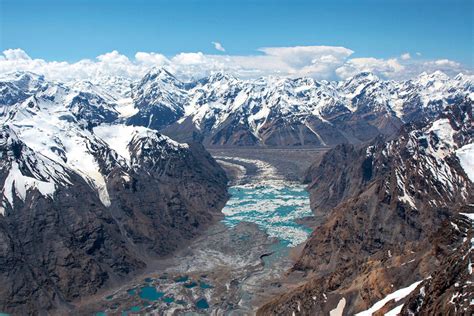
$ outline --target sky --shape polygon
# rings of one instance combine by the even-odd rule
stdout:
[[[306,75],[318,78],[341,78],[362,70],[371,70],[389,78],[409,77],[423,71],[441,70],[453,74],[460,71],[470,73],[474,67],[474,1],[470,0],[383,0],[306,1],[298,0],[219,0],[184,0],[162,1],[126,0],[0,0],[0,51],[4,52],[0,59],[0,71],[10,70],[14,67],[38,70],[38,60],[45,64],[63,62],[73,66],[88,61],[104,63],[100,56],[115,55],[134,66],[140,64],[166,66],[185,76],[196,76],[221,68],[242,76],[254,76],[271,74],[299,76]],[[27,66],[11,59],[26,56],[30,61]],[[135,74],[141,71],[121,69],[118,74]],[[137,58],[137,53],[153,54],[154,58],[141,58]],[[31,65],[36,60],[36,69]]]

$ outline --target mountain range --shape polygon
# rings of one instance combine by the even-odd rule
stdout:
[[[473,76],[461,75],[451,78],[440,72],[424,74],[408,81],[385,81],[370,73],[361,73],[345,81],[335,82],[272,77],[244,80],[219,72],[192,82],[183,82],[163,68],[153,68],[139,82],[117,77],[100,77],[90,81],[54,82],[34,73],[18,72],[0,75],[0,284],[0,310],[23,314],[36,310],[44,312],[67,307],[73,300],[93,294],[141,271],[156,258],[169,254],[222,216],[221,211],[228,197],[226,173],[205,149],[213,147],[328,147],[328,152],[308,169],[305,175],[313,211],[322,221],[306,244],[292,270],[308,274],[307,282],[264,305],[259,312],[263,314],[298,314],[312,315],[329,312],[342,301],[348,313],[365,310],[396,289],[416,285],[410,296],[403,297],[403,306],[397,301],[384,304],[385,308],[428,314],[435,309],[456,313],[449,301],[457,298],[455,308],[468,308],[462,297],[472,294],[471,271],[473,183],[472,165],[473,153],[472,102],[474,98]],[[423,296],[432,293],[428,302]]]
[[[403,124],[418,120],[433,119],[447,106],[465,98],[474,98],[473,76],[460,74],[452,79],[440,71],[429,74],[424,73],[411,80],[401,81],[385,81],[370,73],[361,73],[344,81],[335,82],[317,81],[310,78],[295,79],[274,77],[244,80],[219,72],[202,79],[191,82],[182,82],[164,68],[153,68],[138,82],[116,77],[98,77],[93,82],[81,81],[58,84],[77,93],[74,97],[77,104],[81,104],[79,99],[87,100],[96,111],[80,109],[82,117],[94,124],[119,121],[125,125],[141,126],[160,131],[178,141],[200,141],[206,146],[332,146],[343,143],[363,143],[379,135],[394,135]],[[2,80],[2,104],[9,105],[22,101],[39,90],[46,79],[27,73],[9,74]],[[79,111],[71,102],[71,111]]]
[[[270,77],[251,80],[241,80],[223,73],[216,73],[206,78],[190,83],[183,83],[164,69],[153,69],[136,86],[132,93],[136,113],[127,120],[128,124],[146,126],[162,131],[173,138],[185,141],[197,138],[207,146],[332,146],[342,143],[359,143],[367,141],[380,134],[389,135],[396,133],[402,124],[423,118],[432,119],[447,106],[474,94],[473,77],[461,75],[451,78],[440,72],[429,74],[425,73],[412,80],[398,82],[382,80],[371,73],[361,73],[345,81],[338,82],[316,81],[310,78],[291,79]]]

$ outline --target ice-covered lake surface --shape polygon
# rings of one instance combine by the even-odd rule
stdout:
[[[308,194],[302,185],[294,183],[286,183],[282,181],[275,183],[237,185],[230,187],[229,191],[231,197],[222,211],[225,215],[223,222],[231,228],[241,222],[249,222],[257,224],[259,228],[265,232],[271,237],[279,238],[277,239],[286,246],[293,247],[305,241],[311,232],[310,228],[298,223],[294,220],[312,215],[309,204]]]
[[[251,223],[257,225],[258,229],[277,241],[268,248],[269,253],[262,257],[266,270],[272,274],[277,274],[282,271],[282,267],[291,262],[288,257],[292,248],[306,241],[313,229],[301,223],[301,219],[314,216],[310,209],[309,194],[301,183],[287,180],[278,172],[274,166],[262,160],[223,156],[215,157],[224,167],[231,168],[237,171],[229,189],[230,198],[221,212],[226,216],[222,221],[227,227],[234,227],[240,223]]]
[[[273,166],[263,161],[229,157],[216,157],[221,162],[240,171],[229,190],[231,197],[222,211],[225,216],[224,223],[232,228],[240,222],[247,222],[254,223],[271,237],[276,237],[284,246],[293,247],[305,241],[311,232],[309,227],[299,224],[296,220],[313,215],[310,209],[308,192],[302,184],[295,182],[285,181]],[[251,165],[256,167],[254,174],[249,175],[246,166]]]

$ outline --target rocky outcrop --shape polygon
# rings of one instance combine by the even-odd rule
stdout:
[[[308,176],[312,207],[316,214],[326,218],[323,224],[315,228],[293,270],[307,272],[308,281],[290,292],[267,303],[260,310],[261,315],[280,314],[292,314],[311,315],[327,313],[342,303],[344,314],[353,314],[370,308],[376,302],[399,289],[406,288],[420,281],[433,292],[433,301],[425,304],[431,307],[417,307],[415,298],[410,298],[411,310],[423,310],[428,314],[437,307],[447,313],[465,308],[465,304],[445,305],[447,295],[441,295],[444,289],[452,288],[456,279],[466,279],[466,273],[458,273],[464,269],[468,270],[467,257],[471,256],[471,250],[465,251],[470,246],[462,241],[472,233],[472,228],[456,214],[465,209],[472,213],[473,186],[455,153],[458,148],[471,143],[473,139],[472,118],[472,104],[467,100],[449,108],[438,120],[421,126],[405,126],[398,137],[392,141],[375,140],[370,146],[362,147],[342,145],[328,152],[318,165],[310,168]],[[403,302],[401,298],[382,304],[376,311],[383,307],[388,311],[397,307]],[[445,270],[446,275],[434,277],[429,282],[424,280],[449,264],[452,268]]]
[[[473,227],[474,223],[474,219],[473,206],[462,209],[469,214],[461,212],[461,216],[457,216],[435,237],[448,241],[450,248],[445,253],[445,257],[440,259],[440,264],[435,269],[430,276],[423,281],[407,298],[401,311],[401,315],[431,315],[439,313],[446,315],[468,315],[474,312],[473,302],[474,294],[474,289],[472,271],[474,259],[473,244],[474,231]]]
[[[275,298],[261,307],[256,315],[286,315],[294,313],[298,315],[327,315],[343,302],[342,315],[351,315],[367,310],[379,302],[378,307],[370,311],[374,315],[382,315],[397,308],[402,315],[429,315],[438,314],[447,315],[468,314],[473,310],[469,303],[473,296],[470,270],[472,251],[469,237],[473,234],[472,222],[463,215],[456,215],[449,220],[443,221],[439,228],[426,239],[417,243],[409,243],[378,252],[366,258],[357,258],[346,264],[342,264],[330,272],[322,275],[308,274],[308,281],[285,294]],[[474,208],[464,207],[460,211],[473,212]],[[388,296],[402,288],[401,294]]]
[[[134,243],[142,247],[145,252],[152,250],[160,255],[168,254],[177,248],[184,240],[192,238],[218,218],[222,216],[220,212],[227,198],[226,185],[227,179],[223,171],[200,144],[193,144],[187,151],[172,152],[166,157],[162,156],[159,144],[152,144],[147,151],[145,148],[136,150],[141,154],[131,158],[133,163],[140,166],[129,173],[129,177],[125,176],[120,172],[116,171],[109,177],[108,187],[112,204],[111,208],[115,218],[122,226],[126,236]],[[131,145],[142,147],[147,145],[135,143]],[[163,157],[157,161],[149,157]]]

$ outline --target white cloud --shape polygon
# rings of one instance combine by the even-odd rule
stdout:
[[[270,47],[260,48],[259,51],[264,52],[266,55],[275,57],[289,65],[296,68],[305,66],[305,65],[328,61],[333,62],[334,60],[341,61],[353,54],[352,50],[343,47],[325,46],[296,46],[294,47]]]
[[[421,56],[423,54],[420,52],[416,52],[417,57],[418,56]]]
[[[199,78],[217,71],[224,71],[242,78],[253,78],[261,76],[275,75],[296,77],[307,76],[317,79],[339,79],[349,77],[363,71],[373,72],[382,78],[395,79],[403,79],[415,76],[425,71],[430,72],[440,70],[450,75],[456,74],[460,72],[472,73],[471,69],[467,69],[457,62],[448,59],[428,60],[402,58],[380,59],[370,57],[362,58],[350,58],[354,51],[344,47],[326,46],[297,46],[293,47],[267,47],[259,49],[260,54],[243,56],[222,54],[216,55],[199,52],[187,52],[168,57],[156,52],[137,52],[132,59],[115,51],[100,55],[93,59],[84,59],[74,63],[30,58],[26,52],[20,49],[9,49],[4,51],[0,58],[0,73],[21,70],[29,71],[44,75],[48,78],[54,80],[91,79],[100,75],[121,76],[139,80],[151,67],[165,67],[182,79]]]
[[[437,71],[442,71],[448,75],[453,76],[460,73],[470,74],[474,73],[471,70],[467,69],[461,64],[457,62],[451,60],[445,59],[435,60],[423,61],[419,63],[414,65],[413,70],[413,75],[423,72],[431,73]]]
[[[168,60],[164,55],[157,53],[136,52],[135,56],[135,60],[139,63],[146,65],[155,66],[165,66],[168,62]]]
[[[206,58],[204,54],[200,52],[196,53],[181,53],[177,55],[172,58],[172,62],[177,65],[197,65],[206,63]]]
[[[225,52],[226,51],[222,44],[219,42],[211,42],[214,46],[216,50],[223,52]]]
[[[114,51],[97,56],[97,59],[102,62],[107,63],[114,63],[121,64],[128,63],[130,60],[125,56],[120,54],[118,51],[114,50]]]
[[[8,49],[3,52],[4,56],[5,59],[8,60],[14,61],[15,60],[31,60],[31,59],[23,50],[19,49]]]
[[[342,66],[336,69],[336,72],[339,77],[344,79],[355,75],[361,72],[371,72],[381,77],[386,78],[391,78],[396,77],[405,70],[405,66],[404,66],[396,59],[392,59],[384,60],[386,59],[366,58],[355,58],[350,60]]]
[[[429,64],[433,64],[437,66],[446,67],[451,67],[456,68],[454,67],[459,67],[461,66],[460,63],[446,59],[441,59],[439,60],[432,61],[430,62],[426,62]]]
[[[411,57],[410,53],[409,54],[408,52],[403,54],[399,57],[403,60],[407,60],[411,59]]]

